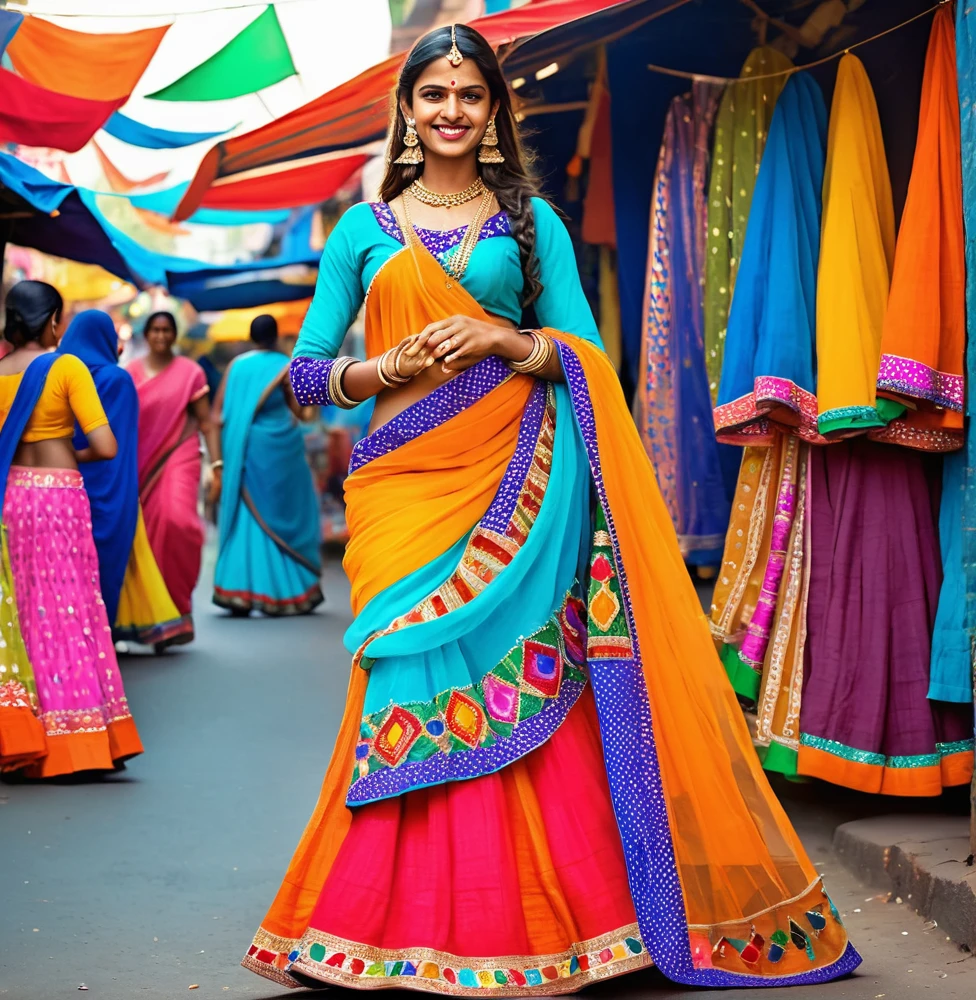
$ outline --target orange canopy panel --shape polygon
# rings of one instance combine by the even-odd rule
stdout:
[[[112,100],[93,100],[56,93],[36,85],[8,70],[0,68],[0,142],[10,142],[30,146],[40,146],[75,152],[82,148],[113,112],[125,102],[125,95]]]
[[[205,192],[201,205],[206,208],[246,211],[274,210],[321,202],[335,194],[370,157],[369,152],[358,151],[351,153],[329,154],[285,164],[276,164],[219,181]]]
[[[19,74],[26,79],[55,93],[97,101],[113,101],[128,97],[155,53],[169,25],[125,33],[93,34],[72,30],[34,16],[26,16],[5,51]]]
[[[205,157],[176,212],[175,219],[186,220],[200,205],[214,205],[205,194],[212,184],[234,175],[275,164],[286,164],[293,169],[301,169],[301,158],[331,151],[350,150],[382,137],[387,129],[391,93],[406,53],[399,53],[274,122],[248,133],[219,142]],[[622,0],[539,0],[520,8],[475,19],[469,23],[496,48],[539,33],[626,1]]]

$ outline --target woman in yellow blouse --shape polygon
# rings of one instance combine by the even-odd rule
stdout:
[[[30,775],[44,777],[89,770],[107,770],[143,750],[126,701],[99,582],[98,561],[92,533],[90,506],[77,463],[114,458],[117,446],[88,369],[76,356],[51,354],[63,306],[57,290],[41,282],[25,281],[15,286],[7,295],[5,337],[15,349],[0,361],[0,488],[3,495],[3,613],[0,625],[6,644],[0,648],[0,707],[15,710],[0,715],[0,731],[7,716],[20,720],[9,728],[10,738],[0,737],[0,768],[27,765]],[[88,447],[75,452],[71,442],[76,421],[87,437]],[[42,734],[26,720],[26,706],[40,722]]]

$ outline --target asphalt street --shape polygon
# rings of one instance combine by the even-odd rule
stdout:
[[[240,968],[238,963],[270,901],[315,802],[340,716],[349,668],[340,638],[349,621],[346,580],[336,560],[325,571],[326,606],[310,617],[291,620],[231,619],[210,605],[206,573],[198,595],[196,644],[160,657],[133,654],[123,659],[124,684],[147,751],[123,772],[93,783],[0,783],[0,998],[15,1000],[51,1000],[82,995],[98,1000],[171,1000],[182,997],[258,1000],[320,994],[284,990]],[[975,997],[976,958],[950,945],[938,928],[925,926],[907,901],[885,900],[843,871],[830,855],[830,839],[836,821],[876,808],[872,802],[848,802],[825,786],[785,791],[787,805],[865,960],[861,970],[845,982],[805,989],[763,991],[768,998],[859,1000]],[[592,997],[685,997],[697,991],[675,988],[652,970],[587,989]],[[758,996],[751,991],[728,991],[727,996]]]

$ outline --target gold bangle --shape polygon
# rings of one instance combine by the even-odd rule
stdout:
[[[382,384],[388,388],[395,388],[406,384],[412,379],[408,376],[402,376],[396,369],[396,358],[399,351],[399,346],[388,350],[377,358],[377,374]]]
[[[520,361],[508,361],[507,366],[514,372],[534,376],[546,369],[550,361],[554,350],[554,346],[551,340],[537,330],[526,331],[533,340],[533,348],[528,357]]]
[[[330,402],[342,409],[351,409],[358,405],[360,401],[355,400],[348,396],[343,389],[342,384],[343,377],[348,368],[357,363],[355,358],[340,358],[335,360],[329,374],[327,386],[327,394]]]

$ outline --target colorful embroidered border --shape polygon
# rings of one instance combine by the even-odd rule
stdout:
[[[30,689],[18,678],[10,678],[0,682],[0,708],[25,708],[37,715],[39,702],[35,691]],[[13,671],[19,671],[19,667],[14,664]],[[0,670],[7,670],[4,666],[0,665]],[[30,682],[33,688],[33,681]]]
[[[824,444],[829,442],[818,430],[817,397],[790,380],[774,376],[761,376],[754,379],[754,392],[717,407],[712,411],[718,440],[727,443],[756,445],[772,440],[774,433],[772,424],[811,443]],[[800,421],[795,425],[776,420],[775,407],[782,407],[794,412]]]
[[[113,641],[133,641],[145,645],[157,645],[170,646],[187,644],[193,641],[195,636],[192,614],[188,613],[178,618],[167,622],[142,626],[134,624],[113,627],[112,634]]]
[[[351,473],[437,427],[481,400],[485,396],[512,377],[513,373],[499,357],[492,355],[459,374],[407,408],[357,443],[353,448],[349,469]]]
[[[310,929],[298,943],[259,931],[241,965],[289,987],[297,984],[287,974],[293,970],[321,981],[360,989],[411,988],[443,994],[464,996],[498,989],[506,996],[546,995],[573,992],[590,983],[622,974],[653,964],[635,923],[576,945],[562,953],[532,956],[464,957],[428,948],[378,949]]]
[[[852,762],[878,767],[905,769],[939,766],[944,758],[961,753],[972,753],[976,747],[976,741],[969,739],[951,742],[936,743],[933,753],[910,755],[890,755],[858,749],[836,741],[802,732],[799,745],[812,748]]]
[[[476,684],[442,692],[431,701],[396,705],[363,718],[347,805],[363,804],[440,782],[471,778],[499,770],[533,750],[552,736],[585,688],[585,606],[570,593],[559,610],[543,626],[513,648]]]
[[[913,425],[910,414],[905,417],[893,420],[884,427],[870,431],[868,437],[873,441],[910,447],[916,450],[934,453],[946,453],[959,450],[964,446],[965,440],[962,428],[923,428]]]
[[[876,407],[861,405],[834,408],[823,412],[818,415],[818,429],[821,434],[855,433],[883,426],[886,422],[879,414]]]
[[[376,639],[407,627],[439,618],[468,603],[484,590],[512,560],[526,540],[538,514],[547,488],[552,462],[552,452],[555,430],[555,399],[551,389],[540,381],[534,388],[524,412],[515,451],[490,507],[469,537],[457,568],[445,582],[410,611],[396,619],[386,628],[369,636],[354,654],[353,664],[368,669],[373,660],[365,654],[366,647]]]
[[[793,975],[761,976],[746,972],[696,967],[670,830],[670,823],[657,755],[652,715],[640,660],[640,647],[624,568],[619,556],[619,543],[603,480],[594,416],[585,372],[573,349],[556,338],[556,342],[591,469],[591,474],[611,542],[620,581],[625,615],[633,645],[633,658],[614,661],[611,669],[592,669],[590,677],[598,709],[611,794],[626,860],[631,891],[643,940],[657,965],[670,980],[691,985],[742,987],[784,986],[822,983],[853,972],[862,960],[850,942],[835,962]]]
[[[878,389],[928,401],[938,406],[963,413],[965,396],[963,375],[942,372],[918,361],[891,354],[882,354],[877,382]]]

